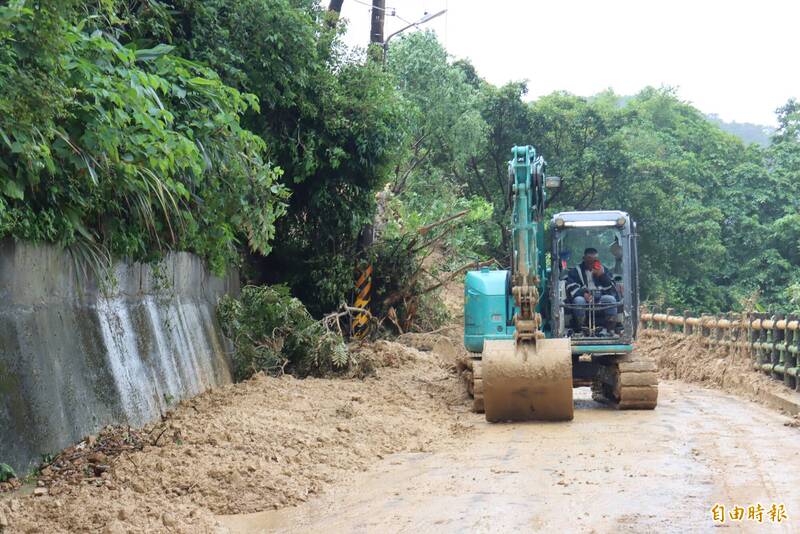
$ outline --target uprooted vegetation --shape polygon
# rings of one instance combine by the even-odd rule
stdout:
[[[242,380],[262,371],[272,375],[279,375],[289,372],[298,376],[322,376],[352,372],[363,376],[370,371],[367,361],[361,368],[357,359],[348,349],[340,332],[329,329],[324,321],[316,321],[301,302],[289,294],[289,290],[282,286],[246,286],[238,298],[227,295],[220,300],[218,312],[224,333],[235,344],[232,359],[235,380]]]

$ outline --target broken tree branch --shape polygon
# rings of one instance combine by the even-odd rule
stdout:
[[[450,273],[445,277],[435,284],[424,289],[417,293],[417,296],[425,294],[439,288],[460,274],[472,267],[476,267],[479,269],[483,267],[487,267],[493,264],[499,263],[495,259],[491,259],[486,261],[477,263],[471,262]]]
[[[462,211],[450,216],[433,223],[429,224],[418,229],[418,233],[423,236],[424,236],[431,230],[436,227],[446,223],[462,217],[469,213],[469,210],[464,210]]]

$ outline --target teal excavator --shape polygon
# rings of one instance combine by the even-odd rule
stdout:
[[[560,187],[560,178],[545,176],[546,164],[532,146],[514,146],[509,164],[509,194],[512,201],[511,270],[492,270],[485,268],[468,272],[465,281],[465,346],[471,355],[466,374],[475,412],[484,412],[488,421],[551,420],[569,420],[573,418],[573,387],[591,386],[594,399],[622,409],[652,409],[656,406],[658,389],[657,367],[653,361],[635,351],[634,345],[638,323],[638,278],[636,224],[622,211],[557,212],[549,222],[550,247],[545,246],[545,208],[548,189]],[[581,263],[586,249],[594,249],[604,270],[613,280],[614,299],[603,298],[593,281],[582,289],[590,294],[584,299],[568,299],[567,275],[571,267],[583,268]],[[611,329],[603,319],[613,317]]]

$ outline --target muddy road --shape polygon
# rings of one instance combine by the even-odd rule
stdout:
[[[575,420],[569,423],[487,424],[481,416],[472,414],[461,421],[469,428],[433,452],[400,453],[386,457],[371,468],[299,507],[237,516],[217,516],[224,530],[241,533],[276,532],[664,532],[711,531],[722,526],[736,532],[800,532],[800,430],[784,425],[788,419],[766,408],[724,393],[678,382],[662,383],[658,409],[651,412],[619,412],[592,402],[587,388],[576,390]],[[716,503],[725,506],[725,523],[715,522],[711,510]],[[762,522],[748,518],[748,506],[762,505]],[[786,518],[770,518],[771,505],[784,505]],[[730,517],[735,505],[745,509],[741,521]]]
[[[5,534],[96,532],[108,534],[182,533],[203,534],[281,532],[643,532],[706,532],[721,527],[737,531],[800,532],[800,428],[784,425],[791,419],[740,396],[746,391],[786,390],[783,385],[742,369],[713,365],[713,354],[708,355],[705,375],[684,373],[703,351],[658,336],[642,340],[641,347],[658,355],[662,370],[735,390],[735,395],[679,381],[662,382],[658,407],[653,411],[617,411],[591,401],[588,389],[576,389],[575,420],[565,423],[490,424],[470,411],[471,401],[457,372],[461,334],[448,338],[404,337],[402,343],[381,341],[358,346],[359,357],[373,363],[376,372],[366,377],[297,380],[262,376],[208,392],[179,404],[165,419],[142,429],[140,445],[113,457],[97,453],[101,438],[76,445],[71,456],[77,458],[65,472],[48,467],[22,490],[0,495],[0,533]],[[711,511],[715,503],[725,507],[725,523],[715,523]],[[761,523],[747,517],[748,506],[762,506]],[[781,523],[768,516],[772,505],[784,505]],[[744,381],[717,381],[715,376],[742,376]],[[744,513],[739,522],[729,516],[737,505]]]

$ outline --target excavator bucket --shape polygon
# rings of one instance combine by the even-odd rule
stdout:
[[[484,394],[484,404],[486,420],[491,422],[537,420],[560,421],[573,419],[572,379],[572,360],[570,340],[566,338],[553,339],[539,339],[534,342],[517,343],[513,340],[486,340],[481,363]]]

